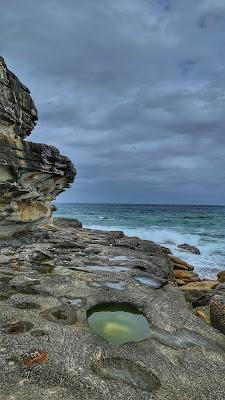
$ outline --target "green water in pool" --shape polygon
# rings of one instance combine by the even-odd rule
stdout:
[[[146,317],[131,305],[127,304],[104,303],[106,304],[96,305],[87,312],[88,322],[90,327],[95,333],[104,338],[110,343],[114,345],[119,345],[130,342],[138,342],[150,336],[150,327]]]

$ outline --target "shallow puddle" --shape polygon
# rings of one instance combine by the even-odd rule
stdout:
[[[90,286],[100,288],[110,289],[119,290],[125,290],[126,288],[125,284],[120,282],[117,282],[106,281],[102,282],[92,282],[91,281]]]
[[[75,297],[74,298],[69,296],[64,296],[66,297],[62,297],[61,300],[64,303],[71,305],[78,306],[80,307],[82,305],[83,301],[81,298]]]
[[[100,265],[86,265],[88,266],[80,267],[76,267],[73,269],[82,270],[80,271],[95,272],[125,272],[129,271],[129,269],[128,267],[120,266]]]
[[[126,261],[131,259],[134,257],[129,257],[122,255],[118,255],[120,256],[112,256],[108,259],[111,261]]]
[[[138,276],[133,276],[133,279],[139,283],[140,283],[145,286],[156,289],[160,288],[165,285],[166,282],[159,279],[145,276],[137,275]]]
[[[138,342],[150,336],[150,327],[148,322],[144,315],[139,312],[135,307],[125,303],[120,304],[112,303],[104,303],[106,304],[97,305],[90,309],[87,313],[89,326],[95,333],[104,338],[110,343],[114,345],[119,345],[130,342]]]

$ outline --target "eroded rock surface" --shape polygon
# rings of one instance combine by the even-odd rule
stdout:
[[[68,186],[74,180],[75,174],[75,170],[69,159],[61,155],[55,147],[24,141],[24,137],[31,133],[37,119],[37,112],[29,91],[7,68],[2,58],[0,58],[0,237],[6,237],[23,230],[27,230],[41,224],[51,222],[52,208],[51,201]]]
[[[42,230],[22,235],[10,240],[0,240],[0,297],[1,301],[0,326],[0,367],[1,371],[0,398],[4,400],[54,400],[62,399],[75,400],[115,400],[120,399],[137,400],[224,400],[225,388],[224,376],[225,370],[225,336],[202,319],[195,315],[186,301],[182,292],[173,281],[173,265],[170,258],[160,246],[138,239],[138,246],[135,245],[137,239],[125,237],[122,232],[104,232],[83,229],[77,221],[60,220],[46,233]],[[91,330],[88,321],[88,313],[96,304],[130,304],[147,318],[150,329],[149,335],[146,339],[117,346],[111,344]],[[144,280],[136,280],[140,275],[148,280],[161,281],[164,285],[146,285]],[[108,324],[107,329],[119,329],[118,325]],[[91,266],[99,267],[92,270]]]

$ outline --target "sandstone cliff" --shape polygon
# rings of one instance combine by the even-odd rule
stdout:
[[[23,139],[30,134],[36,123],[37,119],[37,111],[29,91],[18,79],[13,73],[8,70],[3,59],[0,57],[0,237],[6,237],[11,235],[16,232],[33,228],[34,226],[51,221],[52,209],[51,201],[61,192],[74,180],[75,174],[75,170],[69,159],[61,155],[55,147],[28,142]]]

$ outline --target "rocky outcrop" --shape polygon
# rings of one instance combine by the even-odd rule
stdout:
[[[125,400],[203,400],[207,399],[224,400],[225,386],[224,376],[225,336],[204,320],[194,314],[184,298],[183,292],[173,283],[171,258],[157,245],[135,238],[128,238],[120,232],[105,232],[82,229],[78,222],[62,219],[50,227],[45,238],[44,229],[0,241],[0,334],[1,352],[0,363],[1,375],[0,400],[56,400],[60,399],[75,400]],[[113,345],[92,329],[89,320],[90,311],[101,305],[124,307],[137,310],[138,316],[145,316],[149,325],[149,331],[145,338],[139,341],[127,340],[125,344]],[[134,333],[135,329],[128,331],[124,315],[117,324],[109,321],[103,325],[105,333],[121,336]]]
[[[0,56],[0,132],[5,133],[12,133],[23,138],[30,134],[34,127],[36,123],[38,117],[36,108],[32,99],[30,93],[29,89],[19,81],[19,80],[12,72],[8,70],[3,58]]]
[[[50,222],[53,208],[51,201],[74,181],[75,174],[75,170],[69,159],[61,155],[55,147],[25,141],[24,138],[31,133],[37,119],[37,112],[29,91],[7,68],[2,58],[0,58],[0,237],[6,237],[11,235],[16,232],[33,228],[38,225]]]

